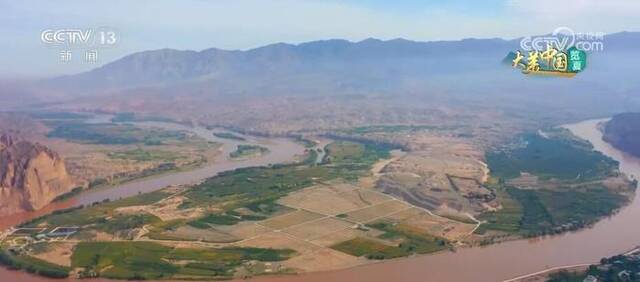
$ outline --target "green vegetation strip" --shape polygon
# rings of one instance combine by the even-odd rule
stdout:
[[[73,237],[82,241],[76,247],[72,256],[72,266],[85,268],[80,275],[84,277],[98,276],[121,279],[162,279],[179,277],[202,278],[230,278],[238,267],[248,261],[277,261],[286,259],[295,254],[290,250],[277,250],[252,248],[192,249],[176,249],[150,242],[92,242],[92,231],[99,231],[117,235],[129,234],[128,230],[149,226],[148,238],[189,241],[189,239],[177,237],[169,232],[187,224],[201,228],[212,228],[218,225],[228,225],[247,220],[261,220],[285,208],[275,202],[292,191],[304,188],[319,182],[340,178],[354,180],[367,173],[374,162],[388,155],[388,148],[347,142],[338,142],[330,146],[337,156],[328,164],[311,166],[303,164],[279,165],[239,169],[219,174],[183,192],[186,202],[179,208],[214,207],[221,213],[210,213],[191,221],[179,220],[163,221],[152,215],[144,213],[127,214],[116,212],[116,208],[153,204],[171,195],[163,190],[111,202],[107,201],[89,206],[59,211],[23,224],[24,227],[43,226],[47,227],[66,226],[77,226],[82,229]],[[409,252],[428,252],[438,241],[407,236],[406,243],[399,247],[405,254]],[[388,256],[402,255],[391,252]]]
[[[521,140],[509,148],[504,148],[498,151],[488,153],[486,158],[493,175],[505,179],[519,177],[521,172],[527,172],[546,179],[553,178],[564,180],[587,180],[600,179],[609,175],[613,169],[617,166],[617,162],[593,150],[590,146],[568,137],[560,137],[546,138],[537,134],[528,134],[523,136]]]
[[[88,124],[80,122],[68,121],[63,122],[55,122],[48,124],[55,129],[48,133],[48,137],[59,138],[63,138],[69,140],[94,144],[129,144],[142,143],[148,145],[161,145],[168,140],[182,140],[187,136],[182,132],[148,128],[140,128],[130,124],[112,124],[108,123],[98,124]]]
[[[178,159],[182,158],[182,156],[176,152],[157,150],[145,150],[141,148],[136,148],[136,149],[124,151],[116,152],[110,152],[107,154],[110,158],[117,159],[130,160],[142,162],[143,161],[174,161]]]
[[[369,145],[365,145],[348,142],[336,142],[331,146],[333,151],[341,154],[329,165],[316,166],[300,165],[275,165],[271,167],[245,168],[223,173],[189,189],[185,194],[192,206],[208,206],[214,204],[223,205],[226,211],[242,207],[247,207],[257,212],[269,213],[278,209],[274,201],[290,192],[311,186],[315,183],[338,178],[350,180],[355,180],[360,176],[367,173],[372,164],[378,160],[388,155],[388,150]]]
[[[51,278],[65,278],[69,276],[70,269],[67,267],[57,265],[32,257],[25,255],[20,255],[12,253],[12,251],[1,249],[0,252],[0,263],[12,269],[22,269],[28,272]]]
[[[189,225],[196,228],[204,229],[211,228],[211,224],[216,225],[234,225],[242,221],[251,221],[262,220],[267,218],[266,216],[254,215],[229,215],[230,211],[226,214],[209,214],[203,217],[193,221],[188,222]]]
[[[403,257],[415,254],[426,254],[448,249],[448,243],[444,239],[435,237],[428,234],[420,233],[392,224],[382,222],[369,225],[367,227],[378,229],[386,232],[377,239],[372,239],[361,237],[357,237],[353,239],[339,243],[330,248],[358,257],[364,256],[370,259],[379,260]],[[386,241],[391,238],[393,241],[400,240],[402,243],[396,244]]]
[[[213,133],[214,136],[220,138],[233,140],[242,141],[246,141],[246,138],[236,135],[232,133],[224,132],[220,132],[222,133]]]
[[[238,145],[236,150],[230,153],[230,157],[233,158],[240,158],[267,153],[269,150],[266,148],[261,146],[255,145]]]
[[[166,279],[178,275],[184,275],[200,277],[206,277],[231,278],[237,267],[248,261],[277,261],[286,260],[296,252],[286,249],[282,250],[255,248],[232,248],[210,249],[180,248],[173,248],[150,242],[83,242],[78,244],[71,258],[73,267],[81,267],[85,269],[82,275],[89,276],[96,274],[102,277],[121,279]]]
[[[144,194],[111,202],[106,202],[93,205],[89,207],[80,207],[57,211],[49,215],[34,219],[21,225],[23,227],[34,227],[44,223],[49,226],[80,226],[91,225],[95,228],[105,230],[117,230],[119,225],[124,229],[131,227],[133,223],[137,222],[136,227],[145,223],[139,221],[147,221],[152,222],[158,219],[150,215],[141,214],[139,215],[115,215],[115,208],[139,205],[146,205],[154,203],[170,195],[162,191],[158,191],[150,193]],[[106,219],[111,217],[111,221]]]
[[[617,162],[593,150],[589,144],[576,140],[563,130],[553,130],[546,137],[536,134],[525,135],[520,142],[505,149],[487,153],[487,161],[492,173],[497,179],[490,187],[496,191],[497,197],[503,209],[483,214],[478,219],[485,221],[475,233],[482,234],[489,230],[493,230],[530,236],[558,233],[583,227],[604,216],[609,215],[628,201],[628,197],[618,191],[610,190],[602,184],[602,179],[617,176]],[[541,178],[533,187],[512,187],[507,184],[509,180],[520,176],[520,172],[527,172]]]

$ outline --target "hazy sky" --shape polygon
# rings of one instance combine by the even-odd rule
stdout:
[[[371,37],[383,39],[403,38],[422,41],[496,37],[513,38],[528,35],[549,33],[559,26],[567,26],[582,32],[640,31],[640,0],[484,0],[423,0],[419,1],[363,0],[263,0],[174,0],[126,0],[18,1],[0,0],[0,28],[3,38],[0,42],[0,75],[28,76],[32,75],[43,76],[66,73],[73,73],[92,68],[136,51],[165,48],[202,50],[211,47],[227,49],[246,49],[277,42],[295,43],[330,38],[341,38],[356,41]],[[73,50],[71,63],[60,63],[61,48],[53,48],[41,43],[40,35],[43,30],[66,28],[94,28],[105,26],[116,28],[121,41],[114,48],[98,50],[98,65],[84,62],[84,50]]]

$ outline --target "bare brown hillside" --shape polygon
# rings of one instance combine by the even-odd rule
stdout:
[[[9,214],[22,211],[36,210],[51,202],[54,198],[71,190],[74,186],[74,182],[67,172],[63,159],[54,151],[38,143],[34,143],[3,133],[0,137],[0,214]]]

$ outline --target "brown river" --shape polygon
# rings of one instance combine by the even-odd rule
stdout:
[[[484,247],[466,248],[451,252],[386,261],[348,269],[288,276],[268,276],[256,278],[250,281],[263,282],[315,282],[341,281],[355,282],[420,281],[447,282],[466,281],[487,282],[502,281],[554,267],[597,262],[600,258],[621,253],[640,245],[640,206],[639,193],[631,204],[616,214],[599,222],[590,228],[574,232],[530,240],[519,240]],[[597,124],[605,120],[591,120],[564,126],[569,129],[576,135],[591,142],[595,149],[619,161],[621,170],[628,175],[640,176],[640,159],[629,156],[613,148],[602,140],[602,135],[597,128]],[[206,176],[205,171],[197,171],[168,175],[132,183],[96,192],[111,197],[121,197],[134,194],[140,191],[158,190],[148,187],[151,183],[153,187],[172,184],[192,183],[201,180],[201,176]],[[54,280],[38,277],[21,272],[0,268],[0,281],[50,282]],[[37,215],[33,213],[0,220],[0,224],[5,228],[18,222]],[[89,203],[102,197],[92,193],[79,195],[77,201]],[[215,169],[207,167],[208,176],[214,175],[222,170],[232,169],[234,165],[228,167]],[[41,214],[71,203],[58,203]],[[90,281],[109,281],[101,278]],[[56,281],[73,281],[74,279],[55,280]],[[256,162],[273,161],[264,159]],[[129,188],[136,192],[128,192]]]

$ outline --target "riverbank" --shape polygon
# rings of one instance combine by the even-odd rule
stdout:
[[[410,257],[339,270],[278,277],[271,276],[254,278],[254,281],[302,281],[306,282],[325,281],[366,281],[370,282],[385,281],[451,281],[502,281],[528,273],[532,273],[559,265],[572,265],[596,261],[603,257],[618,254],[640,243],[640,227],[633,224],[640,215],[640,208],[637,200],[614,216],[602,220],[590,228],[560,235],[508,242],[479,248],[460,249],[452,253],[441,253],[433,255]],[[576,124],[572,131],[576,135],[592,142],[595,149],[619,161],[621,169],[624,173],[640,172],[640,159],[626,158],[622,152],[610,151],[602,143],[596,127],[597,122],[587,121],[588,122]],[[14,280],[13,276],[3,276],[15,273],[1,268],[0,277],[6,280]],[[46,279],[35,278],[27,281],[51,281]]]
[[[355,150],[340,155],[345,159],[335,158],[330,165],[321,166],[304,164],[277,165],[243,169],[219,175],[187,189],[177,187],[120,200],[55,214],[31,222],[25,226],[33,230],[37,228],[46,230],[33,231],[33,236],[21,236],[26,242],[35,237],[40,242],[80,244],[97,240],[107,242],[119,241],[136,250],[143,243],[130,241],[148,241],[158,239],[163,246],[174,242],[181,246],[174,246],[181,250],[192,241],[201,240],[200,234],[206,237],[207,242],[219,243],[206,251],[212,254],[240,248],[266,248],[270,250],[292,248],[299,254],[315,255],[306,251],[308,246],[319,246],[309,241],[305,246],[282,246],[277,243],[273,245],[271,238],[280,234],[285,228],[294,238],[284,237],[280,239],[307,242],[307,234],[331,224],[336,228],[351,230],[352,224],[335,218],[334,209],[323,213],[306,211],[316,208],[312,203],[301,211],[296,211],[302,203],[288,192],[298,191],[304,194],[310,191],[300,191],[312,187],[329,192],[334,188],[346,192],[351,191],[354,199],[360,196],[364,206],[357,205],[353,212],[377,204],[382,208],[401,208],[396,201],[385,196],[352,190],[348,184],[329,182],[340,179],[353,179],[367,172],[372,163],[379,159],[388,157],[387,151],[359,145],[365,151]],[[108,261],[115,266],[107,272],[103,268],[89,269],[102,276],[121,278],[133,278],[143,274],[127,262]],[[181,276],[192,272],[193,264],[184,266],[166,262],[168,270],[160,277],[144,269],[144,279],[154,279]],[[33,248],[33,244],[16,243],[8,245],[16,254],[26,256],[39,255],[49,250],[40,248]],[[57,240],[47,240],[48,232],[61,226],[75,226],[76,234]],[[142,252],[129,254],[134,261],[144,260],[153,265],[160,262]],[[243,269],[252,269],[249,274],[260,273],[255,265],[238,258],[235,262],[242,264]],[[199,271],[193,276],[197,278],[230,276],[227,272],[218,274]],[[288,269],[299,269],[295,262],[290,266],[288,260],[275,268],[279,274]],[[73,267],[85,267],[87,261],[76,261],[77,248],[72,246]],[[295,231],[300,222],[295,215],[302,215],[310,230]],[[427,248],[441,241],[420,241],[422,248],[419,252],[431,251]],[[346,152],[350,144],[333,145],[337,152]],[[276,272],[269,262],[264,271],[268,273]],[[347,212],[355,206],[347,205],[341,209]],[[210,208],[223,212],[203,213]],[[331,262],[319,256],[318,262]],[[273,202],[279,198],[283,198],[278,206]],[[26,229],[20,229],[18,235],[26,233]],[[83,272],[82,276],[92,276],[92,274]],[[238,277],[246,276],[243,271]],[[395,209],[384,212],[394,213]],[[274,220],[265,220],[273,216]],[[444,243],[435,247],[444,247]]]
[[[34,218],[49,214],[55,211],[68,209],[74,207],[91,205],[96,202],[110,201],[150,192],[174,185],[195,184],[220,173],[241,168],[268,166],[272,164],[277,164],[298,162],[304,153],[304,147],[293,140],[285,138],[264,138],[249,136],[243,136],[244,140],[228,140],[214,136],[214,132],[225,132],[219,129],[207,129],[197,126],[193,127],[178,124],[159,122],[141,122],[136,124],[141,126],[156,127],[171,130],[183,130],[191,132],[211,142],[222,144],[219,149],[220,153],[214,162],[189,170],[182,170],[158,174],[136,179],[112,186],[86,190],[65,199],[52,203],[38,211],[22,213],[0,218],[0,226],[3,230]],[[240,144],[257,144],[269,149],[269,153],[263,154],[247,160],[233,160],[228,155]],[[0,281],[15,281],[14,277],[21,277],[18,281],[46,281],[46,278],[34,277],[4,268],[0,268]]]
[[[357,282],[408,281],[471,281],[487,282],[504,281],[530,273],[534,273],[558,266],[590,264],[602,258],[621,253],[640,244],[640,226],[635,225],[636,219],[640,217],[640,205],[637,193],[632,203],[610,217],[602,219],[591,227],[558,235],[533,238],[528,240],[519,240],[481,247],[459,249],[455,252],[405,258],[341,270],[282,277],[260,277],[253,280],[261,282],[298,282],[353,281]],[[571,130],[573,134],[592,143],[595,149],[621,163],[620,170],[628,175],[640,175],[640,159],[624,154],[602,141],[602,135],[596,127],[602,120],[589,120],[580,123],[562,126]]]
[[[229,132],[219,129],[209,129],[198,126],[187,126],[180,124],[160,122],[140,122],[135,125],[151,127],[158,127],[170,130],[182,130],[191,132],[208,141],[222,144],[218,158],[213,162],[192,170],[178,172],[130,182],[118,186],[100,190],[90,191],[77,197],[78,203],[86,205],[106,199],[115,200],[136,195],[142,193],[148,193],[168,186],[185,185],[191,185],[200,182],[221,172],[247,167],[267,166],[271,164],[298,162],[298,157],[304,155],[304,147],[291,139],[283,138],[268,138],[239,135],[245,140],[240,140],[221,138],[214,135]],[[240,145],[255,144],[266,148],[270,151],[254,158],[236,159],[230,158],[230,154]]]

